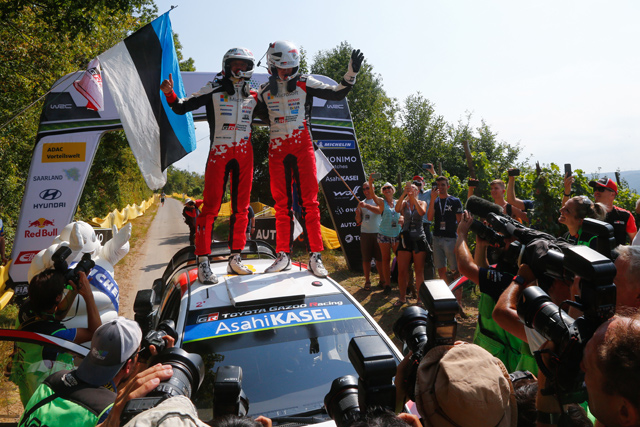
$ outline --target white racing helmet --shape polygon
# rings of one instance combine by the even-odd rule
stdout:
[[[251,51],[242,47],[237,47],[228,50],[223,57],[222,66],[224,76],[239,78],[250,79],[255,68],[255,59]],[[232,73],[230,66],[231,61],[239,59],[244,60],[248,63],[247,71],[240,71],[237,73]]]
[[[300,62],[300,54],[298,48],[292,43],[288,41],[277,41],[270,44],[267,53],[267,59],[268,69],[271,75],[276,77],[278,76],[276,68],[286,69],[284,68],[294,68],[293,73],[285,80],[290,80],[294,78],[298,75]]]

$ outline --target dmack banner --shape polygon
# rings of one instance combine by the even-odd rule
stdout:
[[[99,112],[86,109],[87,101],[73,86],[72,82],[81,78],[83,71],[67,75],[56,82],[45,101],[22,204],[11,257],[13,261],[8,275],[16,283],[26,283],[28,269],[33,256],[50,245],[65,225],[72,221],[101,138],[105,132],[122,129],[120,118],[114,104],[108,84],[104,84],[104,111]],[[327,101],[315,98],[312,111],[311,127],[313,138],[345,180],[360,197],[360,186],[365,177],[347,101]],[[332,219],[350,268],[360,268],[359,228],[355,226],[355,209],[357,202],[333,170],[320,183],[331,213]],[[214,78],[216,73],[202,72],[182,72],[182,76],[186,94],[194,93]],[[258,89],[259,85],[267,81],[268,75],[254,73],[251,80],[251,88]],[[206,121],[206,111],[204,107],[193,112],[194,121]],[[320,76],[314,76],[321,81],[334,84],[333,80]]]

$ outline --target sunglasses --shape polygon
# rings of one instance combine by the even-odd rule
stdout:
[[[363,191],[367,191],[371,189],[368,187],[363,187],[363,189],[362,187]]]
[[[610,189],[605,187],[595,187],[594,190],[594,192],[602,192],[609,191],[614,192]]]
[[[387,187],[382,187],[383,192],[385,190],[390,190],[393,188],[389,186],[385,186]]]

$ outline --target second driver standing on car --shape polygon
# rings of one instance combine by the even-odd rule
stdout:
[[[309,75],[299,73],[300,57],[298,49],[293,43],[286,41],[277,41],[270,44],[267,53],[268,70],[271,75],[268,82],[262,85],[258,92],[258,108],[267,111],[270,128],[269,153],[269,168],[272,196],[275,200],[276,220],[276,248],[278,256],[274,263],[264,271],[268,273],[290,269],[290,254],[293,241],[293,231],[292,188],[295,181],[302,213],[302,225],[306,235],[307,249],[310,253],[309,268],[313,274],[319,277],[326,277],[328,273],[321,260],[321,254],[323,247],[320,224],[320,215],[317,198],[318,186],[314,149],[309,128],[313,97],[329,100],[343,100],[354,84],[364,58],[359,50],[353,50],[347,72],[339,85],[332,85],[323,83]]]

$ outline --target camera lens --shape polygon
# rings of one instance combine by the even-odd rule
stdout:
[[[559,308],[542,289],[536,286],[532,286],[525,289],[521,299],[518,304],[517,311],[520,318],[528,327],[533,328],[541,334],[547,339],[557,343],[562,343],[567,335],[569,326],[574,323],[574,319]]]
[[[189,353],[180,348],[174,347],[166,350],[152,359],[150,365],[157,363],[170,365],[173,369],[173,376],[168,380],[160,383],[148,396],[175,396],[182,395],[190,398],[193,392],[197,391],[204,377],[204,364],[201,356],[195,353]]]
[[[324,401],[326,410],[329,415],[335,422],[338,427],[347,427],[360,417],[360,410],[358,398],[358,380],[353,376],[349,375],[335,379],[332,383],[330,391],[325,397]]]
[[[428,315],[427,311],[416,306],[406,308],[400,317],[396,322],[393,327],[394,334],[414,353],[416,353],[424,348],[428,340],[427,335]]]

